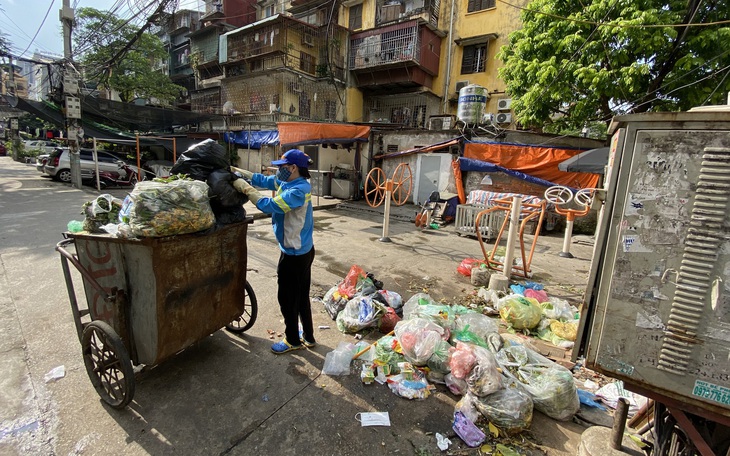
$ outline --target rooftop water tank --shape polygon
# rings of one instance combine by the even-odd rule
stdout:
[[[472,125],[482,123],[486,112],[486,104],[489,96],[486,88],[475,84],[470,84],[460,89],[459,93],[457,109],[457,118],[467,124]]]

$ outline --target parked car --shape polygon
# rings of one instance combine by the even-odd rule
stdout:
[[[60,146],[52,141],[44,140],[25,140],[24,145],[26,150],[40,150],[44,154],[50,154],[54,150]]]
[[[56,148],[49,156],[43,168],[43,172],[54,178],[63,182],[71,182],[71,176],[69,150],[68,148]],[[124,160],[106,151],[97,151],[99,170],[121,173],[123,177],[127,176],[125,172],[119,168],[119,162]],[[93,180],[94,176],[95,167],[93,159],[93,150],[89,149],[81,149],[80,154],[81,174],[82,180]],[[131,169],[136,172],[137,168],[132,166]]]
[[[39,172],[44,173],[44,168],[50,156],[50,154],[41,154],[36,157],[36,167]]]
[[[7,154],[7,150],[5,146],[1,141],[0,144],[0,156],[6,156]]]

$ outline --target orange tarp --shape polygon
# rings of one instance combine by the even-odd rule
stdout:
[[[466,143],[464,147],[464,157],[489,162],[513,170],[517,171],[558,184],[574,188],[595,188],[598,184],[600,175],[589,173],[566,172],[558,170],[558,164],[563,161],[585,151],[576,149],[566,149],[525,145],[494,143]]]
[[[363,142],[367,141],[370,134],[370,127],[346,124],[303,122],[282,122],[277,123],[279,134],[279,141],[282,146],[288,146],[339,143]]]

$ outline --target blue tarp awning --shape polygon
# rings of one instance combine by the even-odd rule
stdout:
[[[264,145],[279,145],[279,132],[276,130],[258,130],[256,131],[249,131],[227,132],[224,135],[224,139],[226,143],[232,143],[242,147],[245,147],[253,149],[259,149]]]
[[[558,184],[517,171],[512,170],[489,162],[478,160],[461,157],[459,159],[459,163],[461,171],[496,172],[501,172],[528,182],[548,187],[554,186]]]

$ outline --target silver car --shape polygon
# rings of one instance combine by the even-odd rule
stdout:
[[[43,168],[43,172],[54,178],[63,182],[71,182],[70,160],[68,148],[57,148],[49,156]],[[117,166],[122,160],[118,157],[108,152],[102,151],[97,151],[99,171],[109,171],[122,174],[123,179],[127,174]],[[93,179],[95,168],[93,157],[93,151],[89,149],[80,149],[81,176],[83,180],[88,180]],[[136,166],[131,168],[136,172]]]

